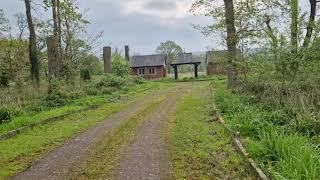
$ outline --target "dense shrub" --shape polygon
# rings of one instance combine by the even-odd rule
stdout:
[[[10,79],[9,75],[8,75],[5,73],[0,73],[0,87],[8,87],[9,85],[9,79]]]
[[[108,75],[104,76],[97,81],[95,82],[94,87],[98,89],[101,89],[106,87],[110,87],[121,88],[121,86],[126,84],[127,80],[127,79],[117,76],[111,75]]]
[[[85,81],[92,79],[91,78],[90,72],[89,69],[81,69],[80,72],[80,78]]]
[[[7,108],[0,108],[0,124],[10,122],[14,116],[16,116],[20,114],[20,111],[16,110],[14,110]]]
[[[129,74],[129,65],[128,61],[127,61],[122,57],[118,54],[113,54],[112,59],[112,70],[114,75],[122,77],[127,77]]]
[[[57,80],[51,80],[51,81],[48,88],[48,94],[46,98],[45,99],[46,106],[51,107],[63,106],[64,105],[67,103],[68,99],[67,93],[61,88],[61,82],[60,82]]]
[[[141,84],[145,83],[145,79],[143,77],[137,76],[132,76],[131,78],[130,76],[130,81],[131,79],[132,83],[137,84]]]

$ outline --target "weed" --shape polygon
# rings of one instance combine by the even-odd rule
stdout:
[[[272,178],[279,179],[317,179],[320,175],[320,152],[318,148],[310,137],[313,133],[313,137],[318,131],[319,126],[316,125],[317,121],[311,117],[304,119],[306,115],[299,117],[299,114],[292,116],[291,112],[286,108],[278,104],[274,104],[273,101],[261,102],[258,97],[252,101],[252,96],[244,95],[240,95],[236,92],[234,93],[226,89],[224,82],[215,80],[213,84],[215,91],[215,101],[219,109],[221,110],[226,121],[235,131],[240,131],[241,136],[246,138],[246,145],[249,152],[269,174]]]

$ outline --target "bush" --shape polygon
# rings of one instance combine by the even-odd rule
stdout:
[[[137,76],[133,76],[132,78],[131,76],[131,81],[136,84],[141,84],[145,83],[145,79],[143,77]]]
[[[118,54],[113,54],[112,61],[112,70],[114,75],[122,77],[127,77],[129,74],[129,65],[128,61],[127,61],[122,57]]]
[[[3,74],[0,74],[0,87],[8,87],[9,85],[9,80],[10,78],[8,77],[10,76],[5,73],[1,73]]]
[[[67,103],[68,99],[67,93],[63,91],[60,85],[59,86],[60,82],[56,80],[51,80],[51,81],[48,88],[48,94],[45,100],[46,100],[46,106],[51,107],[56,107],[65,105]]]
[[[86,81],[91,79],[90,71],[87,69],[81,69],[80,72],[80,78],[85,81]]]
[[[6,108],[0,108],[0,124],[10,122],[13,118],[15,116],[19,115],[20,113],[19,111]]]
[[[109,75],[107,75],[103,77],[96,82],[95,83],[94,87],[98,89],[102,89],[104,87],[110,87],[121,88],[122,85],[126,84],[127,81],[128,80],[117,76]]]

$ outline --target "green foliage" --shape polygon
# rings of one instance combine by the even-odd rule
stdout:
[[[90,74],[93,75],[102,75],[104,73],[103,70],[103,65],[99,59],[99,58],[93,55],[87,55],[89,56],[81,57],[80,60],[80,67],[81,69],[85,69],[89,70]]]
[[[320,175],[320,152],[317,146],[310,137],[309,135],[318,136],[319,128],[318,123],[315,119],[306,116],[292,115],[298,111],[291,111],[278,104],[271,100],[260,99],[254,96],[242,95],[236,94],[238,91],[233,92],[226,90],[225,81],[219,81],[215,80],[213,84],[215,91],[215,100],[227,123],[230,126],[235,130],[240,132],[241,136],[246,137],[246,144],[250,153],[260,164],[271,177],[277,179],[317,179]],[[258,92],[266,87],[251,87],[252,92]],[[269,98],[273,98],[274,95],[268,93]],[[299,119],[302,117],[308,117],[305,119]]]
[[[90,71],[87,69],[81,69],[80,72],[80,78],[85,81],[86,81],[91,79]]]
[[[134,76],[130,77],[132,82],[135,84],[142,84],[146,82],[144,78],[139,76]]]
[[[28,57],[28,43],[27,41],[19,40],[14,40],[0,39],[0,76],[3,81],[4,82],[9,80],[10,81],[16,81],[20,78],[22,77],[26,77],[30,78],[30,74],[29,67],[30,67]]]
[[[0,126],[3,123],[7,123],[13,120],[14,117],[20,115],[21,113],[20,111],[12,108],[10,108],[12,109],[3,107],[1,108],[0,109]]]
[[[122,77],[127,77],[129,74],[129,62],[124,59],[121,55],[117,54],[113,54],[112,57],[112,71],[114,75]]]
[[[159,46],[156,48],[155,52],[158,54],[164,54],[166,57],[166,62],[168,65],[167,67],[168,69],[169,74],[171,70],[170,71],[171,66],[170,65],[177,55],[183,53],[183,50],[180,45],[173,41],[169,41],[169,40],[165,42],[161,42]]]
[[[274,178],[278,179],[282,178],[283,179],[317,179],[320,175],[320,155],[319,149],[315,148],[315,146],[309,143],[307,137],[304,137],[297,134],[291,134],[285,133],[281,131],[276,131],[273,129],[269,129],[271,130],[262,131],[259,136],[260,141],[253,141],[251,144],[250,142],[248,147],[252,154],[259,159],[259,161],[265,164],[265,168],[268,168]]]
[[[67,93],[61,88],[61,83],[63,83],[55,79],[52,79],[49,84],[48,90],[48,94],[45,100],[45,102],[46,106],[51,107],[56,107],[65,105],[67,103],[68,99]]]
[[[9,75],[4,72],[0,74],[0,87],[8,87],[9,85],[9,77],[10,79]]]

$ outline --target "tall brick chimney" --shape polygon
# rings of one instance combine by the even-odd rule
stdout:
[[[105,47],[103,49],[103,53],[104,67],[104,71],[107,75],[108,74],[112,73],[111,56],[111,47]]]

